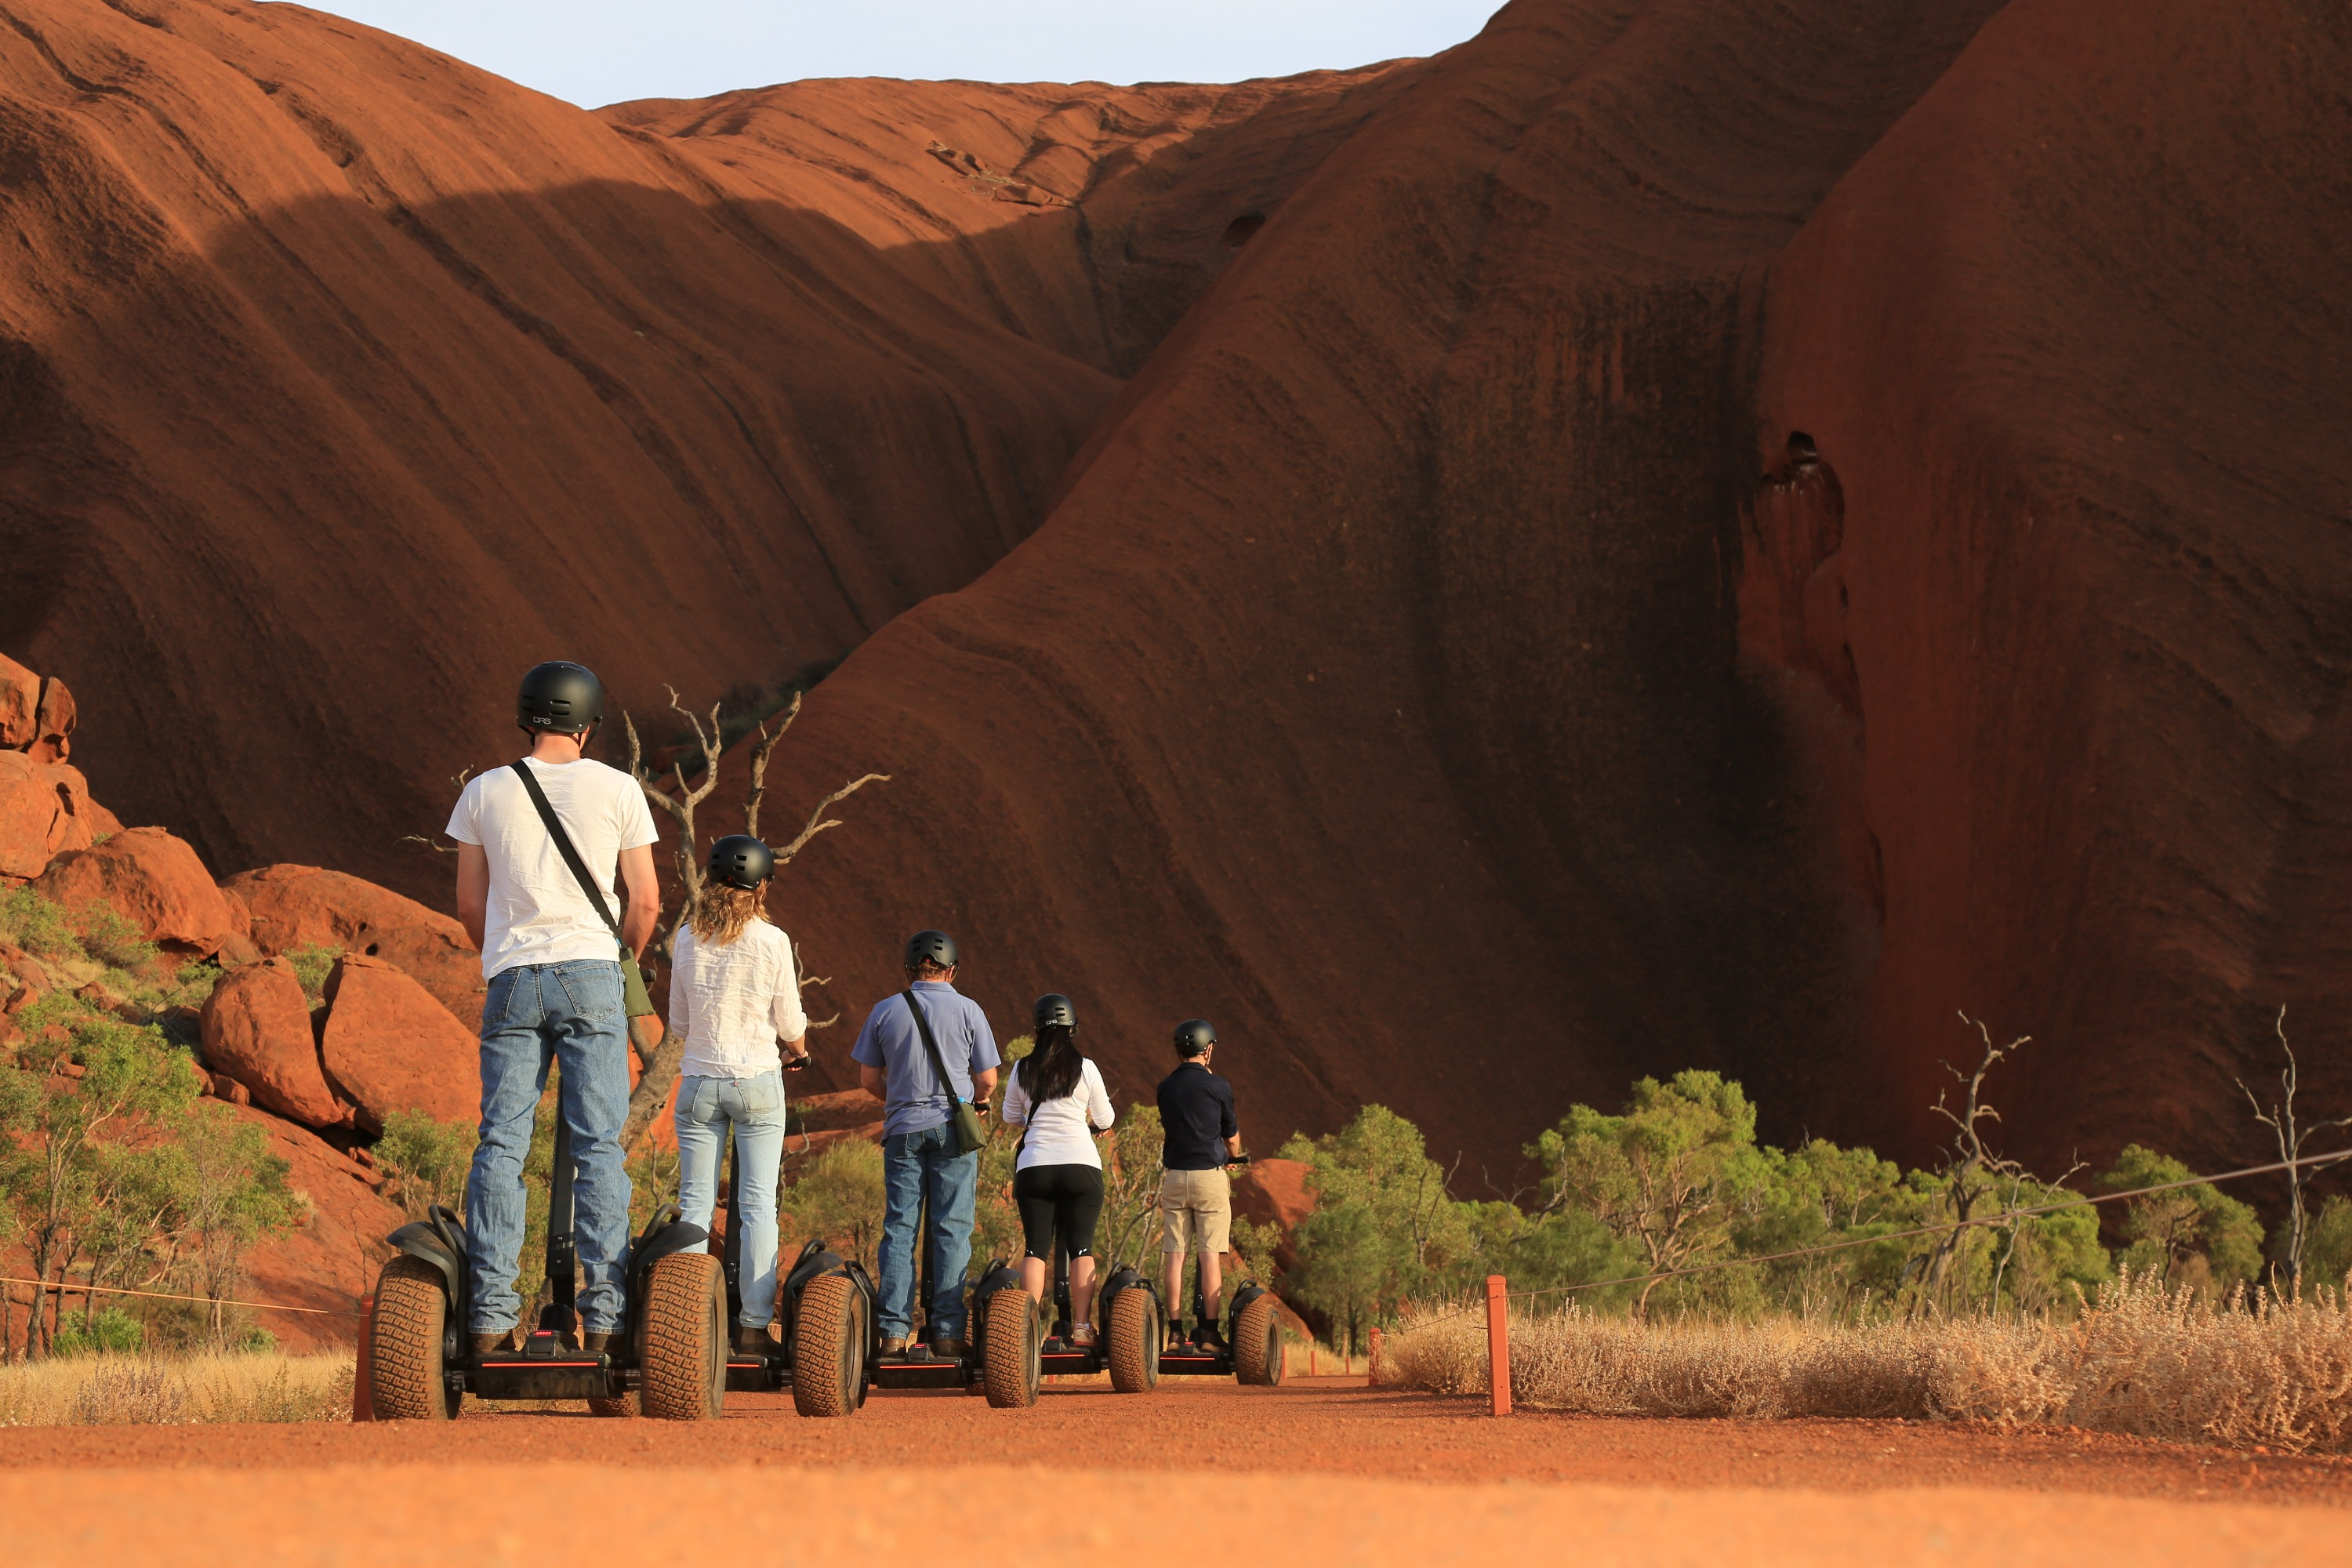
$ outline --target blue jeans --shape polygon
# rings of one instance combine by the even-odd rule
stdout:
[[[883,1142],[886,1212],[878,1252],[879,1327],[886,1337],[910,1335],[915,1291],[914,1248],[919,1210],[926,1198],[929,1205],[929,1260],[931,1289],[926,1331],[928,1340],[965,1337],[965,1276],[970,1258],[979,1153],[958,1154],[953,1126],[944,1125],[915,1132],[886,1136]]]
[[[630,1096],[623,984],[617,962],[605,960],[516,967],[491,979],[485,1002],[481,1037],[482,1113],[467,1195],[471,1301],[467,1325],[475,1332],[494,1332],[515,1326],[522,1310],[515,1279],[527,1215],[521,1173],[551,1060],[561,1064],[559,1112],[570,1129],[575,1168],[576,1237],[581,1279],[576,1304],[584,1331],[613,1333],[622,1326],[631,1188],[619,1140]]]
[[[740,1239],[740,1325],[764,1328],[775,1316],[779,1237],[777,1216],[778,1175],[786,1130],[785,1093],[780,1068],[742,1079],[688,1076],[682,1079],[673,1114],[680,1154],[679,1203],[684,1222],[710,1229],[727,1134],[731,1124],[737,1155],[739,1187],[730,1221]]]

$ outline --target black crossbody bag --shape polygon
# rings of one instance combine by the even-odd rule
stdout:
[[[911,988],[900,993],[929,1056],[941,1084],[955,1104],[952,1120],[961,1155],[974,1152],[986,1143],[986,1135],[972,1104],[954,1093],[951,1079],[945,1067],[943,1056],[937,1043],[925,1013],[917,1001]]]
[[[631,1019],[655,1014],[642,968],[621,940],[619,922],[526,762],[520,760],[509,765],[520,780],[560,854],[590,902],[615,938],[625,985],[625,1013]]]

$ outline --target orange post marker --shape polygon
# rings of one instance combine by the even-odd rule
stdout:
[[[1510,1374],[1507,1320],[1507,1282],[1503,1275],[1487,1276],[1486,1293],[1490,1373],[1491,1413],[1496,1416],[1506,1416],[1511,1414]]]
[[[1380,1366],[1383,1338],[1382,1330],[1377,1324],[1369,1331],[1368,1383],[1376,1387],[1380,1382]]]
[[[353,1423],[374,1422],[372,1398],[372,1329],[373,1300],[371,1295],[361,1299],[361,1314],[351,1418]]]

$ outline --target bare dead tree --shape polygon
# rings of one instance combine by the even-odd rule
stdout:
[[[674,792],[654,779],[632,717],[623,713],[629,746],[629,770],[651,804],[669,816],[678,829],[674,853],[683,895],[677,916],[656,932],[656,947],[668,954],[678,925],[689,918],[703,892],[704,876],[695,817],[697,809],[717,789],[724,747],[720,705],[715,702],[706,718],[685,708],[675,689],[667,688],[671,708],[689,724],[703,763],[698,780],[690,784],[682,761],[673,763]],[[635,1148],[677,1080],[685,1041],[667,1037],[658,1018],[631,1019],[631,1038],[644,1069],[632,1095],[621,1139],[624,1151]],[[801,693],[794,692],[771,729],[766,720],[754,725],[757,739],[749,749],[745,831],[756,837],[769,761],[802,708]],[[888,782],[889,774],[867,773],[823,798],[798,837],[774,852],[777,869],[786,867],[817,835],[844,824],[824,813],[871,783]],[[796,950],[795,965],[803,990],[829,984],[824,978],[808,976]],[[832,1026],[840,1017],[837,1013],[811,1028]]]
[[[1953,1125],[1952,1153],[1941,1173],[1952,1215],[1952,1228],[1937,1241],[1928,1257],[1921,1295],[1914,1303],[1915,1313],[1927,1305],[1942,1306],[1948,1273],[1979,1203],[1996,1191],[2000,1181],[2022,1179],[2025,1173],[2021,1164],[1995,1154],[1985,1142],[1983,1123],[2000,1121],[1999,1111],[1983,1099],[1984,1083],[1994,1067],[2032,1039],[2022,1036],[2003,1047],[1995,1046],[1984,1023],[1968,1019],[1963,1012],[1959,1019],[1978,1031],[1985,1049],[1975,1071],[1965,1076],[1947,1063],[1946,1068],[1965,1089],[1964,1104],[1958,1110],[1948,1105],[1948,1091],[1940,1091],[1932,1111]]]
[[[2352,1125],[2352,1116],[2305,1127],[2298,1124],[2295,1100],[2299,1085],[2298,1065],[2283,1026],[2286,1010],[2282,1005],[2273,1026],[2287,1061],[2280,1075],[2283,1097],[2266,1109],[2242,1080],[2234,1080],[2247,1098],[2256,1121],[2273,1131],[2281,1161],[2286,1163],[2290,1195],[2286,1300],[2300,1300],[2310,1214],[2305,1195],[2307,1178],[2301,1148],[2313,1134]]]

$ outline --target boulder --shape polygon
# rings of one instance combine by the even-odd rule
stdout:
[[[36,762],[64,763],[70,755],[69,737],[78,723],[78,707],[64,683],[53,677],[43,681],[36,711],[33,740],[27,750]]]
[[[1302,1162],[1270,1157],[1257,1159],[1234,1175],[1232,1193],[1234,1214],[1276,1231],[1275,1260],[1278,1268],[1287,1270],[1296,1265],[1295,1232],[1297,1227],[1315,1208],[1315,1199],[1307,1184],[1309,1167]]]
[[[231,910],[192,847],[160,827],[142,827],[121,831],[91,847],[57,855],[36,884],[45,895],[71,910],[94,901],[106,903],[137,925],[146,938],[173,952],[206,957],[217,952],[235,929]]]
[[[299,946],[325,946],[392,963],[415,979],[460,1021],[478,1022],[485,989],[478,953],[457,920],[359,878],[310,866],[282,864],[240,873],[226,879],[223,889],[247,910],[251,939],[260,952],[273,956]]]
[[[201,1011],[200,1028],[205,1063],[216,1079],[242,1085],[261,1108],[313,1127],[341,1124],[349,1120],[349,1108],[336,1098],[322,1070],[308,1001],[290,963],[279,958],[236,970],[219,983]]]
[[[22,751],[29,747],[37,737],[36,718],[39,704],[41,682],[38,675],[0,654],[0,748]]]
[[[58,854],[90,847],[98,838],[121,832],[119,820],[89,798],[87,784],[79,771],[66,763],[39,762],[21,750],[0,750],[0,879],[21,881],[39,877]]]
[[[321,1041],[321,1058],[330,1081],[356,1106],[356,1122],[369,1131],[380,1131],[387,1116],[397,1110],[420,1109],[438,1121],[471,1122],[478,1117],[480,1102],[478,1037],[403,969],[383,959],[346,952],[331,973],[326,985],[329,1010]]]

